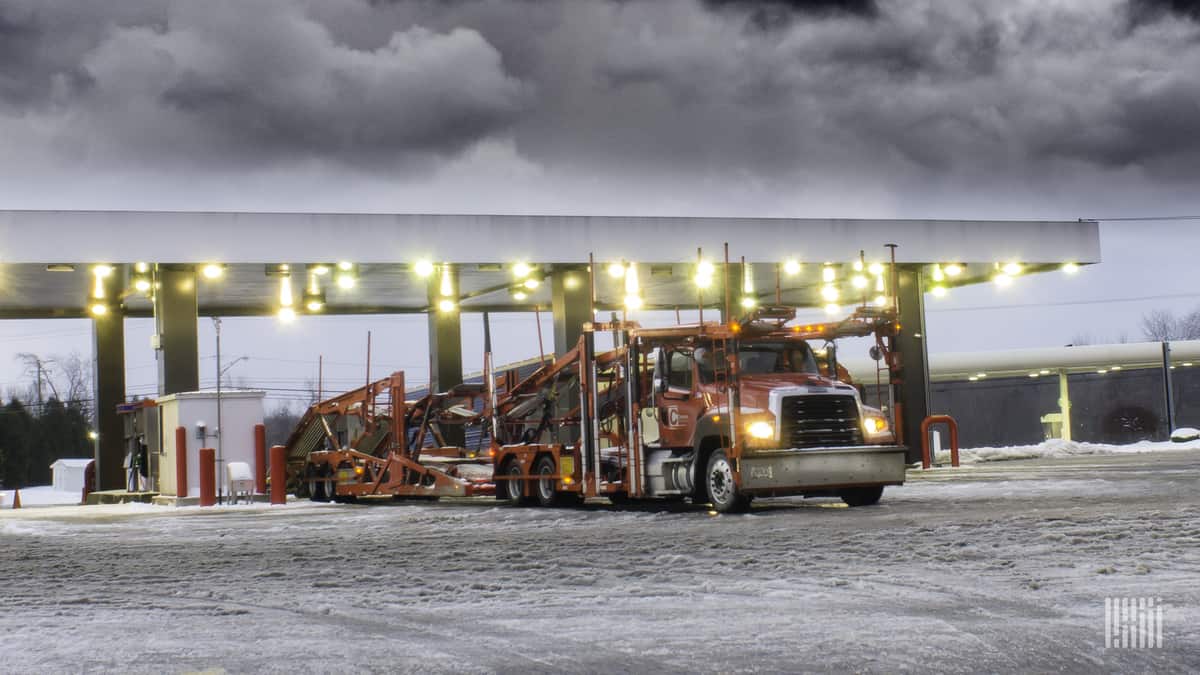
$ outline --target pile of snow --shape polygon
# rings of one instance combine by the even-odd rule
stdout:
[[[37,486],[20,489],[21,507],[81,504],[82,491],[62,491],[56,490],[51,486]],[[0,491],[0,507],[9,508],[13,505],[14,490]]]
[[[1034,445],[995,447],[964,448],[960,450],[960,463],[967,464],[1023,459],[1055,458],[1094,455],[1134,454],[1155,452],[1200,449],[1200,440],[1193,440],[1185,442],[1161,442],[1143,441],[1131,444],[1117,445],[1091,443],[1053,439]],[[947,465],[950,461],[950,451],[946,449],[935,454],[935,463]]]
[[[1171,440],[1178,443],[1195,441],[1200,440],[1200,430],[1188,427],[1175,429],[1171,436]]]

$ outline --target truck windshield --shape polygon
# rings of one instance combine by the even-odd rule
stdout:
[[[741,343],[738,355],[740,372],[745,375],[751,375],[777,373],[819,373],[815,358],[809,346],[803,342],[758,342],[756,343]],[[701,377],[706,382],[712,382],[712,359],[710,350],[702,347],[697,349],[695,355]]]

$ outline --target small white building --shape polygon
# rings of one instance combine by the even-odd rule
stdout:
[[[86,469],[92,461],[91,457],[86,459],[60,459],[51,464],[53,490],[60,492],[72,492],[81,494],[84,486]]]
[[[165,495],[178,495],[177,474],[177,463],[186,462],[187,495],[195,497],[199,494],[199,449],[203,447],[219,449],[215,478],[223,495],[229,493],[226,466],[231,462],[243,462],[253,468],[255,460],[255,426],[263,422],[265,391],[233,390],[221,393],[221,422],[223,430],[217,428],[217,394],[213,391],[183,392],[158,398],[163,434],[162,460],[159,464],[159,491]],[[177,451],[175,429],[184,427],[186,435],[185,454]],[[224,431],[219,443],[216,434],[220,431]]]

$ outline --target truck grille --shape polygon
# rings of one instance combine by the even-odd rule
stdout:
[[[786,396],[781,402],[781,442],[783,446],[796,448],[849,446],[862,444],[862,434],[857,403],[853,396],[835,395]]]

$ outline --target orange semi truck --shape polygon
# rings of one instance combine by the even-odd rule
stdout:
[[[483,382],[405,402],[402,373],[312,407],[288,443],[295,485],[316,499],[348,500],[379,495],[399,498],[492,495],[517,504],[551,506],[583,502],[584,498],[692,500],[724,513],[746,509],[753,498],[802,495],[839,497],[852,507],[875,504],[886,486],[905,481],[905,454],[881,411],[863,404],[862,396],[836,361],[836,348],[813,349],[813,342],[872,335],[885,356],[898,327],[889,311],[863,307],[846,320],[832,324],[798,325],[791,307],[764,307],[735,322],[643,328],[631,323],[587,324],[575,349],[521,379],[512,373],[496,376],[487,357]],[[466,447],[445,444],[443,430],[454,425],[468,428]],[[611,332],[617,348],[597,354],[594,340],[600,332]]]

